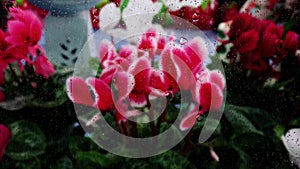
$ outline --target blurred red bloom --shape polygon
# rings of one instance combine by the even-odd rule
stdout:
[[[284,36],[284,30],[283,26],[277,26],[274,22],[266,20],[261,20],[251,16],[245,13],[239,13],[232,21],[228,34],[229,40],[223,41],[223,45],[230,43],[234,45],[227,54],[227,58],[233,63],[239,62],[247,69],[253,70],[255,74],[264,74],[269,76],[278,78],[278,71],[276,68],[282,61],[286,56],[295,56],[297,48],[299,43],[298,41],[299,37],[295,32],[289,31]]]
[[[200,6],[196,8],[188,7],[183,7],[179,10],[175,11],[170,11],[170,14],[175,16],[180,17],[187,20],[192,23],[200,29],[203,30],[208,30],[212,29],[216,22],[218,13],[218,2],[216,1],[209,1],[205,7],[204,6]]]
[[[2,124],[0,124],[0,160],[1,160],[5,150],[12,136],[11,132],[7,127]]]
[[[12,8],[10,11],[10,15],[11,15],[13,19],[8,21],[7,26],[8,24],[8,31],[9,35],[5,39],[6,41],[13,45],[22,45],[27,44],[25,45],[33,46],[37,44],[41,37],[42,31],[42,24],[38,17],[32,12],[28,10],[24,10],[17,8]]]

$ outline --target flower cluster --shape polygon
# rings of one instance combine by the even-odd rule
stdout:
[[[197,7],[185,6],[177,10],[173,11],[172,11],[169,9],[170,14],[173,15],[183,18],[188,21],[192,23],[200,29],[203,30],[210,30],[214,27],[217,22],[218,10],[218,2],[216,1],[203,1],[202,4],[198,5]]]
[[[222,44],[218,50],[224,49],[225,44],[233,44],[228,53],[227,56],[231,63],[241,63],[242,66],[256,74],[263,75],[270,77],[279,78],[280,72],[280,65],[284,58],[289,57],[294,57],[298,48],[299,41],[298,40],[298,36],[295,32],[291,31],[286,32],[283,26],[277,26],[274,22],[267,20],[261,20],[244,13],[241,13],[233,19],[228,32],[227,33],[229,39],[222,41]]]
[[[115,112],[115,118],[118,124],[126,123],[129,116],[139,116],[138,112],[130,106],[138,108],[149,107],[151,99],[169,96],[172,98],[181,91],[188,91],[191,93],[193,102],[197,103],[201,106],[194,108],[183,120],[180,127],[183,130],[190,128],[194,125],[198,116],[210,111],[218,111],[222,105],[223,99],[223,91],[225,87],[225,81],[223,75],[217,70],[208,70],[203,64],[208,54],[205,44],[202,38],[196,37],[183,45],[175,44],[176,39],[172,36],[166,38],[157,33],[155,29],[148,29],[141,37],[138,45],[122,45],[118,51],[110,41],[105,40],[100,43],[99,50],[100,65],[103,70],[98,78],[91,77],[85,80],[79,77],[72,77],[67,80],[67,89],[69,97],[74,103],[83,104],[97,108],[104,112],[108,111]],[[92,88],[94,99],[90,93],[90,88]],[[113,88],[118,92],[113,94]],[[98,119],[95,116],[93,120]],[[114,98],[116,94],[118,98]]]
[[[39,75],[45,78],[49,78],[49,76],[55,73],[54,67],[48,60],[45,53],[41,47],[38,43],[41,37],[42,31],[42,24],[38,17],[32,12],[28,10],[23,10],[19,8],[12,8],[9,13],[10,17],[11,17],[7,24],[7,32],[0,30],[0,85],[3,85],[6,81],[6,75],[5,73],[8,69],[14,76],[18,76],[17,70],[21,75],[30,74],[34,74]],[[1,95],[1,102],[5,99],[3,92],[4,91],[0,91]],[[13,77],[18,81],[19,77]]]

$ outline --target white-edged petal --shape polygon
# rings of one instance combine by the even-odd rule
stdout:
[[[114,28],[119,22],[121,17],[120,9],[116,7],[116,5],[115,3],[111,3],[106,5],[101,9],[100,14],[100,29],[105,31],[106,30]]]

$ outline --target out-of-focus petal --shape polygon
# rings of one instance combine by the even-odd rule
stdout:
[[[90,85],[94,92],[95,98],[96,96],[94,106],[101,110],[105,111],[108,110],[112,110],[114,106],[112,96],[111,90],[109,86],[103,80],[90,77],[91,78],[86,79],[87,84]]]
[[[11,141],[12,134],[10,130],[5,126],[1,124],[0,125],[0,160],[1,160],[6,148],[9,143],[10,139]]]
[[[223,75],[220,71],[216,70],[211,70],[213,71],[210,71],[209,77],[209,81],[216,84],[223,90],[224,90],[226,84],[225,79]]]
[[[199,92],[200,100],[200,106],[206,111],[212,110],[213,111],[217,111],[221,108],[223,100],[223,95],[222,91],[216,84],[212,83],[203,83],[205,84],[201,84]]]
[[[67,79],[66,85],[68,97],[75,103],[82,104],[90,106],[93,106],[94,102],[93,98],[91,97],[91,93],[88,86],[84,80],[78,77],[69,77],[71,78]]]
[[[197,114],[193,112],[194,113],[190,113],[183,118],[180,124],[180,128],[182,131],[192,128],[196,122],[197,118],[196,120],[196,116]]]

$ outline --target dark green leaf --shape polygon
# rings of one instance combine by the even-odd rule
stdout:
[[[180,169],[187,168],[191,169],[195,168],[196,169],[196,167],[189,161],[187,159],[176,152],[172,151],[168,151],[164,153],[150,158],[150,161],[155,164],[159,164],[161,169]]]
[[[50,169],[73,169],[73,164],[71,160],[66,156],[65,156],[61,158],[56,162],[55,166],[50,167]]]
[[[9,127],[12,133],[12,139],[8,147],[7,146],[6,154],[11,158],[17,160],[27,160],[35,157],[44,153],[46,144],[46,140],[45,136],[38,126],[36,124],[26,121],[21,120],[23,121],[18,121],[13,123],[9,125]]]
[[[260,131],[256,129],[256,128],[251,121],[248,120],[240,110],[236,109],[236,107],[229,105],[227,105],[224,112],[225,116],[232,126],[236,134],[253,133],[255,133],[263,135],[264,134]]]

